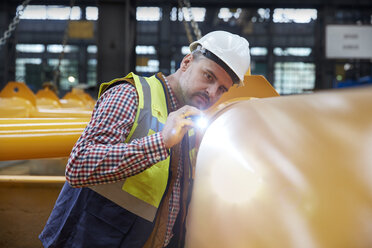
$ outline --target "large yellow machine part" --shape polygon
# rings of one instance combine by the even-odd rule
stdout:
[[[26,84],[19,82],[9,82],[0,93],[0,118],[14,118],[18,117],[22,118],[26,117],[37,118],[45,117],[46,118],[71,117],[82,118],[90,118],[95,102],[88,94],[79,89],[74,89],[66,95],[63,99],[59,100],[57,96],[53,92],[48,89],[39,90],[36,95],[28,88]]]
[[[36,103],[39,108],[61,108],[62,106],[58,97],[53,91],[48,88],[43,88],[45,89],[40,89],[36,94]]]
[[[68,156],[73,146],[83,131],[89,120],[89,119],[75,118],[0,118],[0,161],[9,160],[31,159],[38,158],[43,158],[64,157]]]
[[[86,93],[81,89],[73,88],[70,92],[66,93],[66,94],[61,100],[62,106],[66,108],[76,107],[81,108],[89,109],[93,109],[95,102],[93,98],[88,94]]]
[[[300,247],[349,247],[372,247],[372,87],[350,90],[341,90],[314,94],[250,100],[231,103],[217,113],[202,140],[197,158],[194,188],[187,221],[186,247],[199,248],[217,248]]]
[[[36,111],[36,98],[32,91],[28,88],[25,84],[17,82],[9,82],[0,93],[0,117],[28,117]]]

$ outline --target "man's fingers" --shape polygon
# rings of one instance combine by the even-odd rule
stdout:
[[[196,115],[201,115],[203,112],[200,110],[192,106],[187,105],[183,107],[180,110],[183,116],[186,117]]]
[[[194,126],[194,122],[190,119],[184,119],[182,123],[182,127],[185,128],[190,127],[190,128]]]

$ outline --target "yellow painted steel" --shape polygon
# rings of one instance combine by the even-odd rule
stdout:
[[[13,160],[37,158],[47,158],[68,156],[72,147],[79,137],[88,123],[89,119],[79,118],[34,118],[0,118],[0,160]]]
[[[27,134],[40,134],[59,133],[68,133],[77,132],[81,133],[84,131],[84,127],[78,127],[74,128],[63,128],[57,129],[59,128],[53,129],[45,129],[47,128],[39,129],[25,129],[27,130],[22,129],[14,130],[16,129],[10,130],[0,130],[0,140],[2,135],[6,135],[17,134],[21,135],[22,134],[26,135]]]
[[[72,91],[67,93],[58,103],[64,108],[59,108],[55,109],[50,107],[50,101],[57,99],[53,96],[53,92],[49,91],[49,92],[46,91],[42,92],[43,97],[45,105],[38,108],[38,111],[33,113],[30,117],[49,117],[47,118],[56,117],[83,117],[90,118],[95,102],[87,93],[80,89],[72,89]]]
[[[48,88],[46,88],[39,90],[36,94],[36,103],[38,108],[42,107],[47,108],[61,108],[62,106],[58,97],[53,91]]]
[[[206,112],[208,114],[212,113],[224,106],[225,105],[221,103],[227,103],[234,99],[250,97],[251,98],[260,98],[275,97],[280,95],[276,91],[267,80],[263,76],[259,75],[251,75],[249,70],[244,77],[244,85],[240,86],[235,85],[229,89],[226,93],[224,93],[221,97],[213,106],[209,108]]]
[[[55,126],[62,125],[60,126],[69,125],[85,125],[89,122],[90,118],[0,118],[0,130],[2,129],[6,129],[10,128],[15,125],[23,125],[25,129],[28,126],[39,126],[37,125],[49,127],[48,126],[48,125]]]
[[[72,92],[66,94],[65,99],[59,100],[57,96],[52,91],[47,88],[39,91],[36,96],[33,93],[24,83],[18,82],[9,82],[0,93],[0,118],[6,118],[21,117],[19,118],[30,117],[37,118],[44,117],[48,118],[69,117],[81,117],[90,118],[95,102],[88,94],[79,89],[73,89]]]
[[[36,99],[33,93],[24,83],[16,82],[9,82],[3,89],[0,93],[0,117],[28,117],[32,113],[36,111]]]
[[[61,118],[65,117],[76,118],[90,118],[92,114],[92,110],[72,109],[74,108],[69,109],[63,108],[59,109],[39,108],[37,112],[32,112],[29,117],[36,118]]]
[[[63,120],[65,119],[43,118],[0,118],[0,132],[6,132],[36,130],[53,130],[78,129],[84,129],[90,119],[71,119]]]
[[[0,97],[3,98],[11,98],[16,97],[25,99],[29,101],[30,101],[33,106],[36,106],[36,98],[34,94],[27,86],[27,85],[21,82],[17,82],[11,81],[6,85],[0,93]]]
[[[19,117],[20,118],[29,117],[31,112],[32,113],[36,111],[36,107],[35,106],[31,104],[31,102],[22,98],[14,97],[10,98],[0,98],[0,118],[7,117],[11,118],[15,118]]]
[[[61,100],[62,106],[66,108],[71,108],[76,107],[80,108],[93,109],[95,102],[93,98],[88,94],[86,93],[81,89],[78,89],[74,88],[64,96]]]
[[[372,87],[359,89],[330,91],[312,94],[248,100],[231,103],[217,113],[213,121],[206,131],[200,146],[196,164],[196,171],[192,197],[187,222],[186,247],[220,248],[231,247],[241,248],[274,247],[325,247],[370,247],[372,243],[372,111]]]
[[[18,186],[20,184],[62,184],[66,181],[64,176],[41,176],[21,175],[0,175],[0,185],[4,186],[5,184],[10,185]]]
[[[38,105],[38,111],[32,113],[29,117],[42,117],[49,118],[56,117],[54,118],[63,117],[83,117],[90,118],[95,102],[88,94],[84,92],[80,89],[73,89],[65,95],[63,99],[59,100],[57,96],[49,89],[45,89],[38,92],[39,96]]]
[[[8,134],[0,134],[0,160],[14,160],[27,159],[42,158],[65,157],[69,155],[73,146],[81,135],[81,131],[66,132],[62,132],[60,132],[46,133],[38,132],[40,133]]]
[[[31,123],[54,123],[73,122],[87,122],[91,119],[87,118],[0,118],[0,124],[6,124],[11,123],[9,124],[16,123],[26,123],[24,122]]]

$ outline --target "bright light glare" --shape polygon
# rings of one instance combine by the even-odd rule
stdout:
[[[231,130],[227,129],[225,123],[217,119],[217,120],[210,125],[203,139],[201,146],[209,147],[208,149],[213,150],[216,155],[212,157],[208,161],[209,164],[214,165],[208,167],[209,173],[208,182],[218,198],[227,204],[245,204],[262,191],[263,182],[262,177],[262,171],[258,169],[254,161],[249,152],[242,149],[238,149],[231,139]]]
[[[248,167],[238,163],[237,161],[231,161],[231,156],[225,156],[220,162],[215,164],[213,169],[211,172],[211,176],[210,180],[212,188],[216,193],[219,198],[230,204],[241,203],[245,203],[255,196],[259,189],[262,184],[262,180],[255,171],[253,171]]]
[[[196,120],[195,122],[197,127],[201,129],[205,129],[208,125],[208,120],[207,118],[203,116],[199,116]]]
[[[70,83],[74,83],[75,81],[75,77],[71,76],[70,77],[69,75],[68,80]]]

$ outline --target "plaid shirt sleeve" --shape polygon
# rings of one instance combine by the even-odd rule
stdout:
[[[123,179],[137,174],[141,172],[154,164],[167,158],[169,154],[163,143],[163,138],[160,132],[139,139],[135,139],[128,143],[124,143],[133,125],[135,119],[138,103],[138,97],[135,87],[129,83],[122,83],[106,91],[99,99],[93,111],[91,120],[75,145],[70,155],[66,169],[66,178],[72,187],[80,187],[119,181]]]

